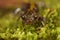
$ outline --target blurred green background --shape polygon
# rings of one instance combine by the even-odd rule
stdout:
[[[40,9],[40,11],[42,11],[40,15],[44,17],[46,17],[46,21],[49,22],[44,27],[40,27],[40,30],[35,31],[35,27],[31,25],[25,25],[24,27],[21,20],[20,20],[18,22],[16,20],[17,19],[17,16],[14,16],[14,14],[13,14],[14,12],[13,12],[15,9],[16,8],[20,6],[19,4],[20,3],[20,0],[17,3],[15,3],[17,0],[13,0],[13,2],[10,4],[10,6],[9,5],[8,2],[6,2],[5,1],[4,2],[2,1],[2,3],[4,3],[5,2],[6,4],[2,4],[0,5],[0,40],[60,40],[60,0],[29,0],[30,2],[40,2],[41,1],[44,2],[46,4],[46,9],[44,9],[44,10]],[[49,11],[51,7],[53,10],[48,14]],[[12,6],[12,3],[14,6]],[[14,5],[13,2],[14,2]],[[7,4],[8,4],[8,7]],[[15,5],[15,4],[17,4]],[[1,0],[0,0],[1,1]],[[14,2],[15,1],[15,2]],[[1,3],[1,2],[0,2]],[[48,15],[47,14],[48,14]]]

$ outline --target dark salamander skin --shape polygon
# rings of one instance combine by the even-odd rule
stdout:
[[[22,20],[23,25],[24,24],[28,24],[35,25],[37,24],[37,26],[38,26],[42,25],[41,21],[45,22],[45,18],[44,18],[40,16],[39,15],[39,8],[37,4],[35,3],[28,3],[24,4],[21,8],[21,9],[23,13],[21,13],[21,16],[20,16]],[[19,19],[19,18],[18,17],[18,19]]]

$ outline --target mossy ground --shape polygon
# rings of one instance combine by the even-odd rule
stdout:
[[[42,13],[40,14],[42,16],[45,17],[47,22],[46,25],[44,27],[40,27],[40,30],[35,31],[35,27],[31,25],[25,25],[24,27],[21,20],[20,20],[18,22],[16,20],[17,17],[16,16],[13,16],[13,14],[10,13],[8,15],[5,15],[3,18],[0,18],[0,40],[60,40],[60,1],[59,0],[44,0],[47,6],[47,8],[43,10],[42,9],[40,11],[42,10]],[[48,14],[49,10],[50,7],[53,8],[52,12]],[[37,1],[37,0],[36,0]],[[48,14],[48,15],[47,14]],[[39,34],[38,33],[39,33]]]

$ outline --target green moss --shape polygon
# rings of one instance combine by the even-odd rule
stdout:
[[[60,40],[60,31],[59,31],[60,30],[60,6],[59,6],[60,4],[58,2],[60,2],[60,1],[58,1],[57,2],[54,0],[53,1],[52,0],[44,0],[46,2],[46,4],[48,7],[47,8],[50,6],[51,7],[55,10],[48,14],[48,9],[43,10],[41,9],[42,13],[40,15],[46,18],[46,21],[47,23],[44,25],[44,27],[38,27],[38,28],[37,27],[35,28],[36,25],[35,26],[32,26],[32,25],[23,25],[21,20],[18,21],[16,21],[17,18],[14,18],[14,16],[10,14],[9,14],[8,15],[6,14],[6,16],[3,17],[3,18],[0,18],[0,40]],[[47,4],[50,2],[52,3],[52,5],[50,4],[50,5]],[[37,0],[34,0],[34,1],[37,1]],[[57,4],[55,5],[55,4]],[[52,1],[52,2],[51,2]],[[54,1],[54,2],[53,1]],[[53,3],[52,3],[53,2]],[[1,13],[1,12],[0,12]],[[48,15],[47,15],[48,14]],[[40,30],[39,30],[40,29]]]

